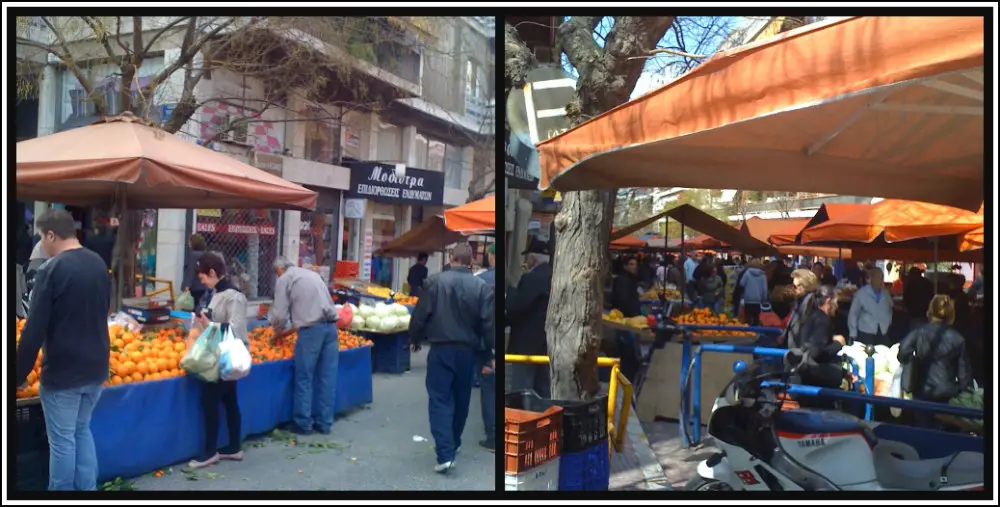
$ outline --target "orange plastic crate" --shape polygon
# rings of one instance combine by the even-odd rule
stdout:
[[[559,456],[562,427],[563,407],[554,406],[541,413],[505,408],[505,473],[516,474],[543,464]]]

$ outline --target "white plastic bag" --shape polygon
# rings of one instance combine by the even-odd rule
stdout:
[[[219,374],[222,380],[229,381],[233,381],[238,380],[248,375],[252,364],[252,358],[245,344],[234,336],[231,330],[227,328],[220,346]]]
[[[904,369],[901,365],[893,371],[893,378],[889,392],[889,397],[894,398],[903,398],[902,385],[902,377]],[[901,414],[903,409],[896,407],[891,407],[890,410],[892,416],[898,418]]]

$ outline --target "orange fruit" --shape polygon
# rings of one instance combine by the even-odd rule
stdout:
[[[161,379],[161,375],[158,373],[153,373],[146,377],[147,382],[148,381],[156,381]]]
[[[157,370],[162,372],[170,369],[170,363],[168,359],[161,357],[156,362]]]
[[[135,340],[135,336],[132,333],[128,332],[124,332],[126,333],[122,333],[121,338],[124,344],[128,344],[133,342]]]
[[[138,363],[142,361],[144,354],[140,352],[136,351],[137,352],[131,352],[129,356],[129,357],[134,363]]]
[[[142,374],[141,374],[137,372],[132,375],[133,382],[141,382],[144,378]]]
[[[118,375],[115,375],[111,377],[110,381],[112,385],[119,385],[123,383],[123,381],[122,377]]]
[[[135,368],[135,372],[144,375],[148,374],[150,370],[147,362],[143,361],[137,363]]]
[[[115,349],[120,349],[124,347],[124,341],[120,339],[114,339],[112,343],[113,347],[117,348]]]
[[[157,363],[155,360],[150,360],[146,363],[148,363],[148,368],[150,373],[157,373],[159,370]]]
[[[174,351],[182,353],[185,352],[186,348],[185,344],[179,341],[174,344]]]

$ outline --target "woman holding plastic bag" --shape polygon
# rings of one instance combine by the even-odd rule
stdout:
[[[219,363],[216,370],[217,381],[211,382],[211,375],[198,375],[202,390],[202,406],[205,423],[205,447],[203,453],[188,464],[192,469],[210,466],[221,460],[242,460],[241,441],[242,437],[241,418],[237,395],[237,381],[232,379],[241,377],[227,372],[225,356],[233,351],[232,345],[227,345],[226,340],[238,340],[247,351],[250,342],[247,333],[247,301],[245,295],[238,291],[226,276],[225,262],[215,254],[207,253],[198,259],[195,270],[200,281],[213,292],[206,309],[194,317],[194,328],[203,334],[197,340],[209,339],[218,344]],[[225,408],[229,442],[226,447],[218,448],[220,404]],[[214,331],[219,334],[211,338],[204,335]]]

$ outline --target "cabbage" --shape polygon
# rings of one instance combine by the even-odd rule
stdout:
[[[373,309],[373,314],[381,318],[390,317],[392,313],[389,306],[381,302],[378,302]]]
[[[358,315],[367,320],[367,319],[375,314],[374,310],[371,306],[367,305],[361,305],[358,309]]]
[[[410,321],[410,316],[408,315],[404,315],[406,316],[400,316],[399,319],[399,329],[408,329]]]
[[[396,330],[398,323],[398,317],[394,316],[388,316],[381,319],[379,325],[379,331],[386,332],[392,332]]]
[[[352,319],[351,326],[350,325],[351,330],[364,330],[366,322],[365,319],[355,314]]]
[[[366,329],[371,330],[379,330],[380,326],[381,317],[374,315],[365,318],[366,325]]]
[[[409,311],[406,306],[396,303],[394,303],[389,307],[392,314],[400,317],[409,315]]]

